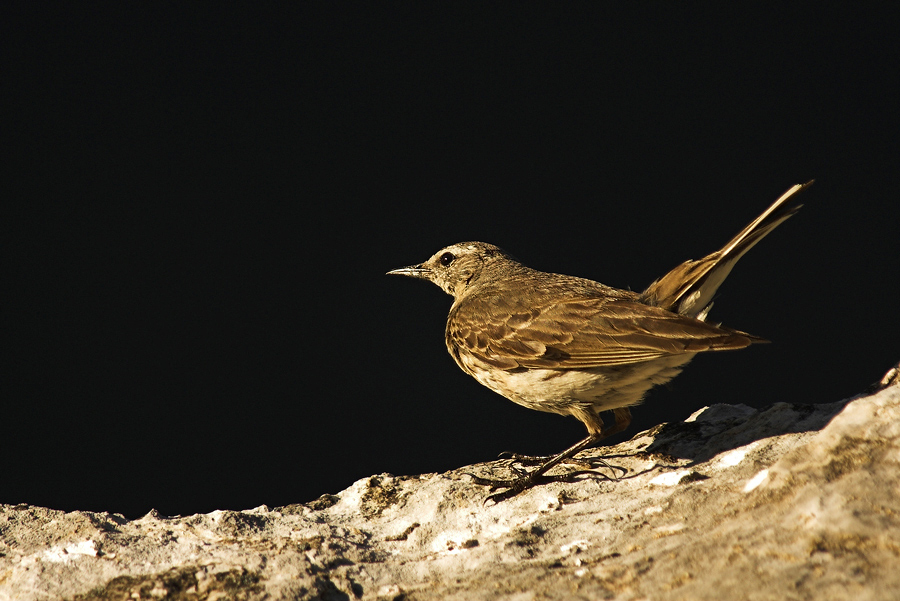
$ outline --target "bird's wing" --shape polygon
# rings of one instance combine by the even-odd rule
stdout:
[[[751,335],[720,327],[631,300],[603,298],[570,298],[543,302],[526,306],[511,300],[509,296],[498,295],[467,299],[454,308],[448,321],[446,334],[448,345],[470,353],[486,363],[503,369],[532,368],[573,369],[630,364],[669,355],[740,348],[762,340]]]

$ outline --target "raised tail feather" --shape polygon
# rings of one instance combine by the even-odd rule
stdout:
[[[648,287],[641,295],[642,302],[681,314],[704,319],[717,290],[738,260],[757,243],[775,228],[799,210],[802,205],[789,205],[788,201],[801,191],[813,184],[814,179],[806,183],[792,186],[765,211],[732,239],[721,249],[699,260],[689,260],[676,267]]]

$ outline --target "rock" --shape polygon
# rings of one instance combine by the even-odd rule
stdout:
[[[900,595],[900,385],[889,385],[878,392],[826,405],[775,404],[763,409],[722,405],[702,409],[681,423],[660,425],[622,444],[581,454],[581,469],[594,466],[596,474],[541,486],[497,505],[483,504],[489,489],[475,483],[470,473],[485,477],[509,474],[510,461],[481,464],[446,473],[415,476],[376,475],[359,481],[337,495],[324,495],[311,503],[179,517],[166,517],[154,512],[132,522],[115,513],[68,512],[23,505],[0,505],[0,599],[385,599],[686,599],[883,599]],[[599,457],[628,470],[621,478],[602,466]]]

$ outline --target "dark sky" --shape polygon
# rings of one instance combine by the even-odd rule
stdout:
[[[0,9],[5,53],[0,257],[3,279],[0,503],[26,502],[58,508],[177,514],[308,501],[373,473],[409,474],[439,471],[493,458],[500,452],[555,453],[585,435],[577,420],[525,410],[480,386],[456,367],[444,348],[443,327],[451,299],[432,285],[383,276],[388,269],[422,261],[446,244],[473,239],[497,243],[532,267],[588,277],[616,287],[642,289],[677,263],[716,250],[790,185],[816,178],[800,212],[747,255],[721,290],[711,319],[774,341],[745,350],[699,357],[670,387],[653,390],[628,435],[715,403],[830,402],[856,394],[900,358],[898,344],[898,130],[898,24],[886,5],[760,4],[733,6],[652,4],[343,4],[230,8],[127,2],[113,11],[55,5]]]

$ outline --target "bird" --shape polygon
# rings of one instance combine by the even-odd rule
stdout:
[[[813,181],[792,186],[722,248],[698,260],[684,261],[640,292],[615,288],[589,279],[541,271],[525,266],[499,247],[485,242],[460,242],[441,249],[423,263],[388,271],[387,274],[428,280],[453,297],[445,329],[445,345],[457,365],[483,385],[515,403],[534,410],[572,416],[585,424],[587,437],[554,456],[539,459],[537,468],[510,480],[493,480],[492,490],[502,490],[487,498],[497,503],[551,479],[545,472],[603,439],[626,429],[631,423],[630,407],[639,404],[652,387],[671,381],[700,352],[741,349],[766,339],[706,321],[716,292],[739,259],[770,232],[801,209],[791,201]],[[599,414],[611,410],[615,422],[607,426]]]

